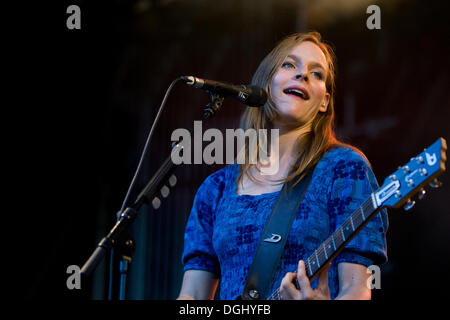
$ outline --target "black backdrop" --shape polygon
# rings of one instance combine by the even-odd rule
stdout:
[[[68,265],[82,265],[100,240],[114,224],[115,214],[120,207],[133,174],[153,119],[170,82],[181,75],[191,75],[239,84],[248,83],[259,62],[281,37],[297,31],[316,30],[337,49],[338,67],[336,111],[338,136],[362,149],[370,159],[379,181],[440,137],[450,139],[449,41],[450,27],[446,2],[409,0],[389,1],[348,1],[346,5],[332,1],[206,1],[157,0],[149,1],[80,1],[72,0],[50,5],[35,4],[15,11],[20,16],[8,24],[8,39],[12,40],[5,50],[15,59],[4,61],[12,70],[13,98],[10,105],[19,121],[14,130],[6,130],[6,140],[14,142],[14,154],[24,153],[11,190],[17,198],[7,198],[14,204],[13,225],[14,235],[9,238],[17,255],[12,268],[19,273],[12,278],[15,297],[29,299],[106,299],[109,263],[103,262],[81,291],[67,289],[66,282]],[[441,189],[431,192],[409,213],[390,209],[390,228],[388,234],[389,263],[382,266],[381,290],[374,290],[374,299],[384,300],[446,291],[449,282],[445,274],[450,267],[448,194],[450,190],[450,176],[446,172],[441,179],[445,183]],[[196,189],[207,176],[223,166],[202,164],[179,167],[177,171],[178,183],[159,210],[144,208],[131,228],[137,245],[130,272],[127,295],[131,299],[175,299],[179,291],[182,275],[181,257],[184,227]],[[132,200],[168,154],[171,131],[177,128],[191,128],[209,98],[206,94],[179,84],[173,90],[152,143]],[[227,100],[216,118],[204,124],[203,128],[235,128],[244,107],[235,101]],[[381,30],[369,30],[366,26],[368,4],[378,4],[381,9]],[[81,30],[68,30],[66,7],[75,3],[81,7]]]

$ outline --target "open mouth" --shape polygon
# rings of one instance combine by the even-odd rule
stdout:
[[[286,94],[294,95],[301,98],[308,101],[309,97],[307,93],[304,89],[296,88],[288,88],[282,91]]]

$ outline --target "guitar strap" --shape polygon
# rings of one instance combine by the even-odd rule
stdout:
[[[288,182],[284,184],[282,189],[278,196],[271,213],[267,221],[254,255],[252,264],[250,268],[245,286],[240,298],[244,300],[250,300],[265,299],[268,292],[269,287],[272,283],[275,271],[277,267],[283,251],[296,213],[311,181],[314,169],[313,167],[308,174],[298,183],[293,188],[288,186]]]

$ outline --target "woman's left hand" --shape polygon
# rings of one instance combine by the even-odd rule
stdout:
[[[298,268],[297,273],[288,272],[282,280],[280,287],[280,293],[281,299],[286,300],[329,300],[330,296],[328,284],[328,271],[331,263],[326,266],[321,272],[318,276],[318,284],[317,289],[312,289],[308,278],[306,274],[305,265],[304,261],[300,260],[298,264]],[[296,288],[293,282],[296,277],[301,290],[299,290]]]

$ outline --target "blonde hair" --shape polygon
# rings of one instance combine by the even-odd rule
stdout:
[[[314,43],[321,49],[325,56],[328,66],[328,73],[325,80],[327,92],[330,94],[329,103],[326,112],[318,112],[312,122],[311,130],[306,134],[298,137],[298,142],[301,146],[296,157],[296,161],[292,171],[286,178],[280,181],[288,182],[292,181],[295,186],[318,162],[327,151],[334,147],[341,146],[348,147],[358,152],[365,158],[361,151],[354,147],[338,140],[335,135],[334,130],[334,106],[335,84],[336,69],[335,68],[335,56],[333,48],[328,44],[322,41],[321,35],[317,32],[311,32],[307,33],[298,33],[288,36],[278,43],[276,47],[263,59],[253,76],[251,84],[264,88],[269,94],[269,98],[265,105],[260,108],[247,108],[243,114],[240,121],[241,128],[245,130],[252,128],[256,130],[273,128],[273,121],[276,117],[278,112],[270,97],[270,89],[269,85],[273,76],[291,50],[300,43],[307,41]],[[246,162],[240,165],[237,187],[246,173],[251,180],[255,180],[250,171],[252,164]],[[248,145],[246,142],[246,153],[249,154]],[[257,145],[257,155],[259,155],[259,145]]]

